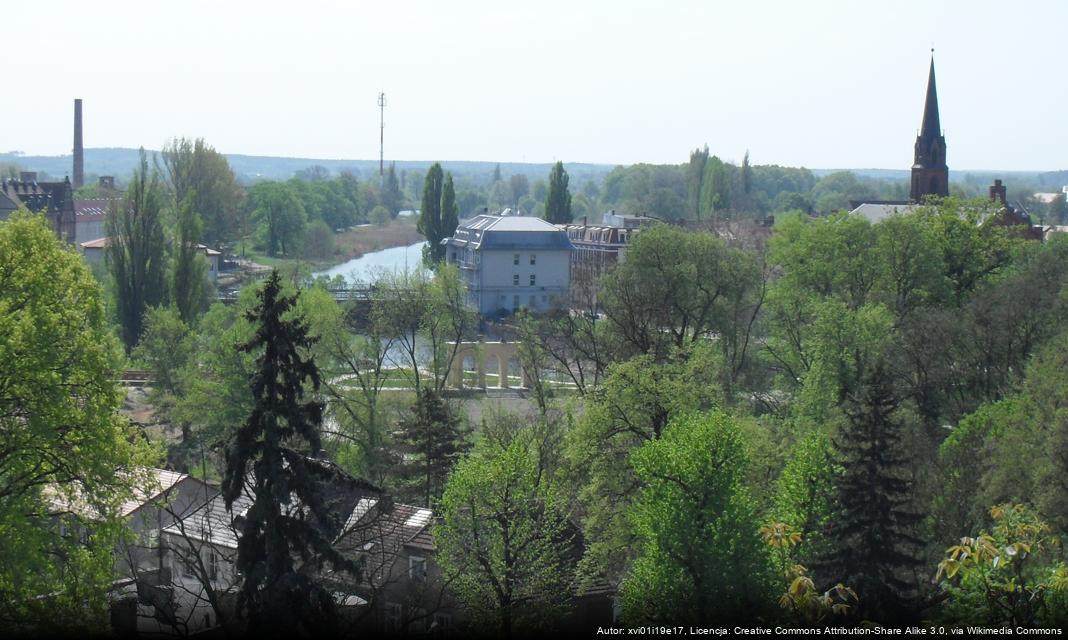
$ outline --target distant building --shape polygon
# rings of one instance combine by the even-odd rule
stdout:
[[[603,223],[598,225],[587,224],[586,220],[558,226],[565,231],[574,249],[571,254],[571,304],[573,308],[588,308],[596,304],[596,284],[598,279],[623,259],[627,248],[640,228],[656,222],[654,218],[617,214],[611,211],[603,215]]]
[[[38,182],[36,172],[22,172],[18,180],[0,180],[0,220],[6,219],[21,205],[36,213],[44,213],[51,224],[56,236],[68,242],[73,242],[76,234],[76,227],[72,185],[69,180],[58,182]]]
[[[104,259],[104,250],[107,246],[108,242],[108,237],[101,237],[93,240],[82,242],[78,245],[86,260],[89,264],[103,263]],[[203,251],[208,260],[209,271],[207,275],[209,280],[214,284],[217,280],[220,266],[219,262],[221,253],[202,244],[198,244],[198,248]]]
[[[99,199],[74,200],[75,218],[75,233],[74,242],[78,245],[96,239],[102,238],[106,235],[105,220],[108,208],[114,200],[109,198],[97,198]]]
[[[521,216],[503,216],[484,214],[470,219],[458,226],[453,236],[441,241],[446,247],[446,262],[458,266],[468,290],[468,304],[483,315],[505,312],[514,312],[523,307],[540,312],[567,305],[571,274],[571,244],[564,230],[540,218]]]

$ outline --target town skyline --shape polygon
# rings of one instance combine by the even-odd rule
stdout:
[[[535,8],[503,8],[475,3],[444,7],[414,3],[358,10],[328,2],[299,13],[279,4],[214,7],[209,21],[199,11],[111,3],[105,12],[53,1],[55,38],[76,38],[89,31],[100,36],[77,57],[81,72],[39,86],[31,99],[0,105],[2,120],[21,124],[6,131],[3,150],[50,156],[69,154],[72,99],[85,100],[85,147],[159,147],[173,136],[203,137],[223,153],[314,159],[374,159],[378,157],[378,92],[387,93],[385,159],[547,163],[558,160],[596,164],[683,163],[691,149],[705,145],[726,161],[739,162],[747,149],[755,163],[818,168],[907,169],[922,111],[927,66],[934,44],[946,137],[954,149],[947,162],[954,171],[1035,171],[1060,169],[1068,134],[1056,125],[1063,92],[1045,62],[1056,58],[1056,26],[1067,9],[1055,3],[1027,3],[1009,16],[990,3],[901,4],[855,7],[822,2],[798,7],[769,3],[747,8],[680,3],[666,8],[546,5]],[[55,69],[71,64],[61,51],[39,47],[28,30],[13,34],[13,49],[32,52],[36,68]],[[15,21],[30,20],[38,7],[11,7]],[[144,54],[124,60],[123,51]]]

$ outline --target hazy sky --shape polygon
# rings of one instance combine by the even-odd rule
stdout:
[[[722,158],[739,161],[748,148],[755,163],[833,167],[908,168],[921,115],[931,46],[935,47],[940,105],[951,169],[1068,169],[1068,1],[920,1],[584,1],[289,1],[180,0],[131,2],[23,0],[2,6],[6,96],[0,103],[0,151],[19,150],[29,154],[66,154],[71,148],[73,97],[84,98],[85,146],[159,147],[171,136],[203,137],[223,153],[365,159],[378,158],[378,91],[386,91],[386,159],[412,160],[572,161],[613,163],[684,162],[690,149],[705,144]]]

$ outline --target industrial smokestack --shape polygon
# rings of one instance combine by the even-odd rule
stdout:
[[[74,104],[74,136],[73,159],[73,187],[76,189],[84,185],[84,153],[82,135],[82,99],[75,99]]]

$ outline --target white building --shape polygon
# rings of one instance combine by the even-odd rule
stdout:
[[[542,219],[528,216],[501,216],[484,214],[465,221],[458,226],[453,236],[442,241],[446,248],[446,261],[459,267],[468,291],[468,303],[483,315],[514,312],[523,307],[540,312],[567,304],[571,275],[570,261],[572,246],[565,231]]]
[[[89,264],[104,263],[104,252],[108,243],[108,237],[101,237],[96,239],[79,243],[79,248]],[[221,252],[210,248],[202,244],[198,244],[198,248],[203,251],[208,263],[208,268],[207,277],[212,283],[216,283],[218,278],[219,273]]]

